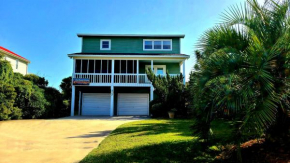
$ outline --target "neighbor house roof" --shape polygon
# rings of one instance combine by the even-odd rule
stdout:
[[[183,38],[186,36],[183,34],[172,34],[168,35],[162,34],[77,34],[78,37],[139,37],[154,38],[158,38],[156,37],[161,38]]]
[[[29,63],[31,62],[27,59],[9,50],[5,48],[0,46],[0,52],[4,52],[4,53],[15,57],[19,59],[28,63]]]

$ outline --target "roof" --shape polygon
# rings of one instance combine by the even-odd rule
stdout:
[[[186,36],[183,34],[174,34],[170,35],[160,34],[77,34],[78,37],[141,37],[154,38],[158,37],[159,38],[183,38]]]
[[[11,55],[16,57],[17,58],[27,62],[28,63],[29,63],[31,62],[27,59],[9,50],[5,48],[0,46],[0,51],[3,51],[10,54]]]
[[[114,56],[121,57],[119,56],[130,57],[139,57],[137,56],[142,57],[140,56],[144,57],[148,56],[149,57],[167,57],[165,56],[172,57],[177,57],[188,58],[191,56],[184,54],[170,54],[154,53],[71,53],[73,54],[68,54],[69,57],[78,56],[94,56],[92,55],[99,56],[106,56],[110,57]]]

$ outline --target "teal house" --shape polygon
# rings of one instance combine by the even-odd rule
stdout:
[[[149,115],[149,102],[153,100],[154,92],[154,88],[145,73],[145,69],[151,68],[156,75],[165,75],[167,71],[171,76],[179,75],[181,72],[184,76],[184,85],[185,83],[185,62],[189,57],[189,55],[181,54],[181,41],[184,35],[153,35],[131,34],[126,35],[116,34],[78,34],[78,37],[82,39],[82,48],[80,53],[67,54],[73,61],[73,66],[72,79],[73,77],[71,108],[71,116],[78,115],[101,115],[108,116],[131,115]]]

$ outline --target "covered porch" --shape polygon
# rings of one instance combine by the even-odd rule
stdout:
[[[149,68],[153,70],[156,75],[165,76],[167,71],[171,76],[175,76],[180,74],[180,73],[184,74],[185,70],[185,64],[184,60],[151,60],[121,59],[98,59],[100,60],[94,59],[74,59],[74,67],[73,78],[85,78],[90,80],[90,86],[111,86],[112,84],[115,86],[146,86],[151,85],[144,70]],[[185,84],[185,77],[184,82]]]

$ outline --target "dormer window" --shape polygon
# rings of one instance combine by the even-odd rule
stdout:
[[[111,50],[111,40],[101,40],[100,43],[100,50]]]
[[[155,50],[153,51],[158,50],[156,51],[162,50],[167,51],[165,50],[169,51],[172,50],[172,40],[170,39],[163,40],[155,39],[144,39],[143,42],[143,49],[144,51],[149,50],[149,51],[151,50]]]

